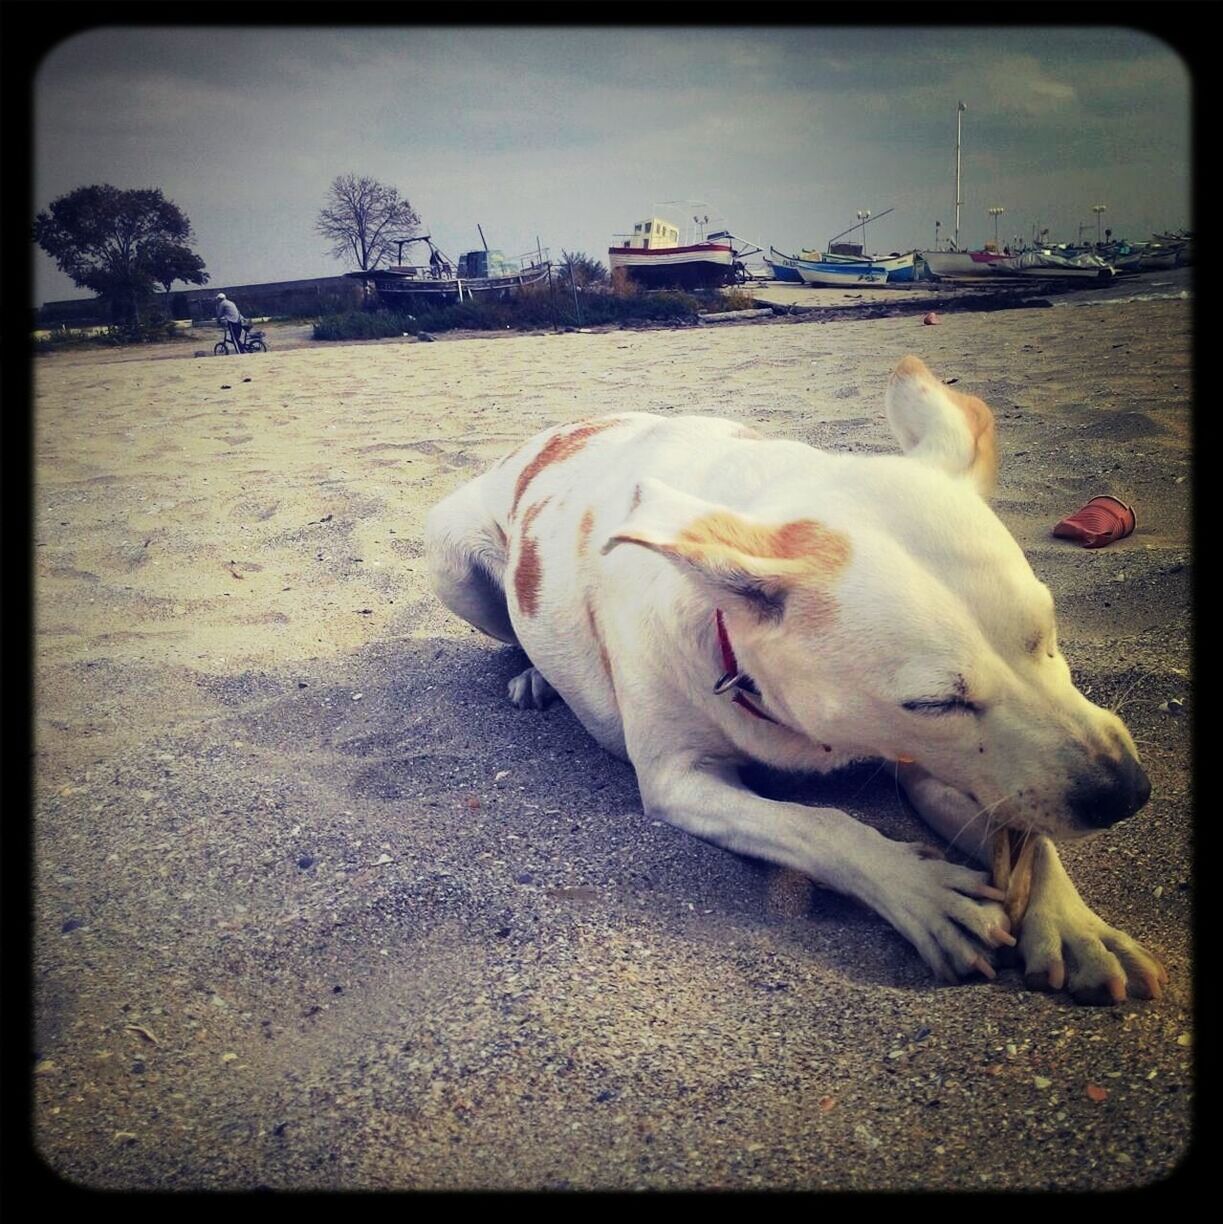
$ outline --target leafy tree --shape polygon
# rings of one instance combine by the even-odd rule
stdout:
[[[169,294],[174,281],[198,284],[206,283],[209,278],[204,269],[204,260],[184,246],[169,242],[151,242],[145,246],[143,254],[144,262],[153,280]]]
[[[315,229],[332,243],[331,253],[335,258],[353,260],[360,271],[373,270],[389,259],[399,239],[416,236],[421,220],[407,199],[401,197],[397,189],[383,184],[367,176],[358,177],[351,173],[333,179],[326,206],[320,212]]]
[[[142,305],[150,299],[155,285],[169,286],[176,280],[203,285],[208,279],[203,260],[192,252],[188,244],[195,240],[188,217],[158,189],[122,190],[108,184],[81,187],[53,201],[48,210],[38,213],[33,228],[33,239],[79,287],[90,289],[109,302],[114,317],[121,322],[139,322]]]
[[[597,260],[590,258],[581,252],[571,254],[562,250],[562,268],[566,275],[578,289],[594,285],[605,284],[608,280],[608,272],[605,266]]]

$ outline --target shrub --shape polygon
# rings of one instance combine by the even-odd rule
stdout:
[[[73,330],[66,326],[54,329],[48,337],[34,337],[31,342],[33,351],[37,353],[50,353],[63,348],[80,347],[112,347],[126,344],[149,343],[159,343],[184,338],[177,330],[171,320],[161,318],[148,320],[140,323],[132,322],[112,325],[100,331]]]
[[[417,318],[410,314],[388,311],[349,310],[345,312],[326,315],[318,319],[314,324],[313,337],[318,340],[378,339],[417,333],[421,328]]]
[[[756,300],[749,290],[739,287],[733,287],[722,293],[720,309],[731,311],[752,309],[756,307]]]
[[[386,310],[352,311],[324,316],[315,323],[314,338],[321,340],[354,340],[463,329],[488,331],[523,330],[622,323],[677,322],[694,321],[701,307],[708,308],[709,301],[683,292],[634,293],[626,296],[578,290],[576,308],[573,291],[567,285],[549,290],[546,286],[527,290],[508,300],[470,300],[449,305],[421,306],[414,315]]]

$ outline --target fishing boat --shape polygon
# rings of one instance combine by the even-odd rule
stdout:
[[[962,117],[968,108],[963,101],[958,101],[956,113],[954,235],[948,250],[938,250],[939,223],[936,223],[936,236],[935,249],[921,251],[920,254],[931,274],[937,279],[954,279],[990,276],[990,265],[1007,257],[996,250],[996,244],[986,244],[982,250],[960,251],[960,211],[962,203],[961,178]]]
[[[771,246],[770,255],[765,261],[778,279],[791,281],[795,278],[803,283],[821,287],[840,287],[862,283],[883,284],[889,280],[887,261],[859,260],[848,259],[840,262],[823,259],[810,259],[784,255]]]
[[[1179,265],[1183,244],[1169,245],[1154,243],[1149,245],[1140,253],[1139,266],[1139,271],[1169,270]]]
[[[866,264],[885,269],[888,283],[906,283],[916,280],[916,267],[917,251],[912,251],[904,254],[894,253],[884,256],[877,255],[845,254],[831,250],[825,253],[812,250],[802,250],[799,258],[819,262],[837,264]]]
[[[445,304],[476,298],[487,300],[510,298],[524,287],[547,282],[551,265],[543,248],[514,259],[507,259],[500,251],[487,248],[466,252],[453,262],[435,246],[429,235],[398,241],[397,263],[387,267],[347,273],[348,277],[373,285],[382,304],[394,308],[430,303]],[[430,249],[430,259],[426,264],[405,264],[403,260],[404,247],[422,243]]]
[[[617,235],[618,243],[609,248],[609,266],[613,279],[621,276],[648,288],[680,287],[687,288],[710,287],[733,283],[742,264],[737,261],[732,235],[722,232],[700,241],[681,244],[679,227],[665,218],[652,216],[635,224],[632,234]]]
[[[992,265],[1009,257],[1000,252],[983,249],[976,251],[939,251],[929,250],[921,252],[922,257],[934,277],[938,279],[989,276]]]
[[[1080,253],[1069,256],[1059,254],[1046,250],[1034,250],[993,261],[988,265],[990,274],[997,276],[1016,276],[1040,279],[1063,279],[1096,280],[1111,278],[1117,271],[1108,263],[1097,255],[1089,253]]]
[[[798,272],[803,283],[814,287],[835,288],[854,288],[863,285],[885,286],[888,278],[886,270],[869,264],[836,264],[799,261]]]
[[[801,283],[801,278],[799,274],[795,257],[787,256],[776,250],[776,248],[770,247],[770,255],[764,258],[764,262],[776,280],[789,283]]]

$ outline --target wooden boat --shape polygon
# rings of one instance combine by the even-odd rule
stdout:
[[[791,283],[801,283],[801,277],[798,272],[796,257],[787,256],[776,250],[776,248],[770,247],[770,255],[764,259],[765,264],[771,270],[775,280]]]
[[[404,308],[427,303],[446,304],[476,298],[488,300],[509,298],[526,286],[541,284],[548,279],[551,265],[542,249],[509,261],[499,251],[484,249],[464,253],[455,264],[434,245],[429,235],[399,241],[397,263],[384,268],[346,273],[348,277],[374,285],[382,304],[394,308]],[[424,243],[431,251],[429,263],[416,265],[403,263],[403,248],[418,243]]]
[[[882,284],[889,280],[888,266],[882,261],[847,259],[840,261],[821,259],[810,259],[785,255],[770,247],[771,258],[765,261],[771,268],[783,270],[786,274],[778,279],[791,280],[791,274],[796,275],[802,283],[824,287],[839,287],[861,283]]]
[[[870,256],[841,254],[834,252],[821,253],[816,251],[803,250],[800,254],[800,258],[820,262],[836,264],[866,264],[885,269],[888,283],[906,283],[916,280],[916,266],[917,252],[913,251],[903,254],[891,254],[887,256],[874,255]]]
[[[1110,278],[1115,275],[1115,268],[1096,255],[1085,253],[1068,257],[1045,250],[1035,250],[993,261],[989,266],[989,274],[997,276],[1016,276],[1040,279],[1064,279],[1097,280]]]
[[[991,265],[1008,257],[998,252],[981,250],[964,252],[952,251],[921,251],[921,256],[932,274],[937,278],[981,277],[990,275]]]
[[[1181,246],[1163,246],[1154,244],[1141,252],[1139,263],[1139,271],[1168,270],[1178,266]]]
[[[609,268],[614,279],[619,274],[641,285],[652,288],[677,287],[689,288],[717,286],[732,283],[736,278],[736,254],[729,234],[719,234],[716,239],[680,245],[678,227],[666,219],[654,216],[635,224],[632,235],[618,235],[624,241],[609,248]]]
[[[800,261],[798,271],[803,283],[814,287],[837,288],[854,288],[863,285],[885,285],[888,279],[886,270],[867,264],[834,264]]]

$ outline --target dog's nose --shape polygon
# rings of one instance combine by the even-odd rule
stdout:
[[[1087,776],[1075,783],[1068,796],[1068,805],[1079,824],[1092,828],[1106,828],[1131,816],[1142,808],[1149,798],[1151,789],[1148,776],[1137,761],[1128,756],[1119,761],[1105,759]]]

